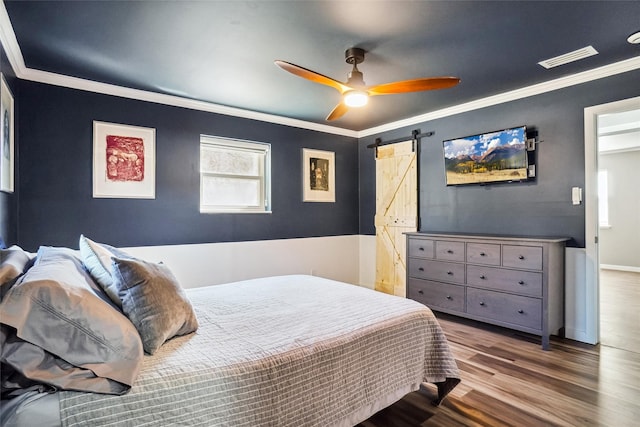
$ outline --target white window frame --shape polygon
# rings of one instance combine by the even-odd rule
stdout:
[[[200,202],[200,213],[271,213],[271,145],[266,143],[204,135],[200,136]],[[204,204],[204,187],[203,182],[206,177],[230,177],[236,179],[258,180],[260,184],[259,189],[260,193],[258,197],[262,202],[259,206],[252,206],[211,204]],[[218,173],[209,171],[204,171],[202,167],[202,161],[203,151],[207,148],[213,148],[236,152],[241,151],[249,152],[262,155],[262,162],[260,163],[258,175],[247,175]]]

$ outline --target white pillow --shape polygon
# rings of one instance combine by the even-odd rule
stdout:
[[[82,262],[96,282],[102,287],[109,297],[118,307],[122,308],[122,302],[118,294],[118,289],[115,287],[112,269],[112,258],[116,257],[128,259],[134,258],[124,252],[108,245],[97,243],[81,234],[79,242],[80,253],[82,258]]]

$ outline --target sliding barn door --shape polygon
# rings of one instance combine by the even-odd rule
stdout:
[[[376,278],[375,289],[387,293],[406,297],[406,237],[403,233],[417,230],[417,173],[416,154],[414,150],[412,141],[399,143],[378,147],[376,163],[376,213],[375,217],[376,237]]]

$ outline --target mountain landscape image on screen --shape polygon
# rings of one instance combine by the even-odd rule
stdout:
[[[525,127],[510,129],[466,137],[452,140],[444,141],[444,156],[447,185],[453,185],[510,181],[521,181],[527,179],[527,156]]]

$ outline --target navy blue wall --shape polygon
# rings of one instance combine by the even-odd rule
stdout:
[[[17,209],[18,193],[17,188],[19,179],[18,176],[18,166],[17,161],[14,161],[14,193],[9,193],[0,191],[0,236],[7,246],[17,243]],[[17,82],[14,71],[9,62],[3,47],[0,44],[0,70],[14,98],[14,126],[18,119],[18,103]],[[14,127],[14,143],[17,144],[18,132]],[[14,147],[14,156],[17,157],[17,147]]]
[[[20,162],[19,243],[26,249],[35,250],[41,244],[77,247],[78,236],[82,233],[96,240],[119,246],[130,246],[216,242],[358,234],[358,147],[356,139],[274,124],[92,93],[20,80]],[[199,214],[199,138],[201,134],[229,137],[272,143],[272,214]],[[94,120],[156,128],[156,200],[128,199],[92,199],[92,128]],[[336,203],[302,203],[302,147],[336,152]]]
[[[413,126],[363,138],[359,141],[361,194],[360,217],[360,234],[375,234],[374,222],[375,206],[375,166],[373,150],[365,148],[379,137],[384,141],[411,135],[412,129],[419,129],[423,132],[434,131],[434,136],[421,139],[419,171],[420,199],[419,205],[420,227],[421,231],[506,234],[548,236],[567,236],[573,238],[569,245],[585,247],[585,219],[584,204],[577,206],[571,205],[571,187],[585,187],[584,135],[584,108],[640,95],[640,71],[634,71],[519,100],[439,119]],[[477,186],[446,187],[444,179],[443,140],[525,124],[538,131],[537,162],[537,178],[534,182]]]

